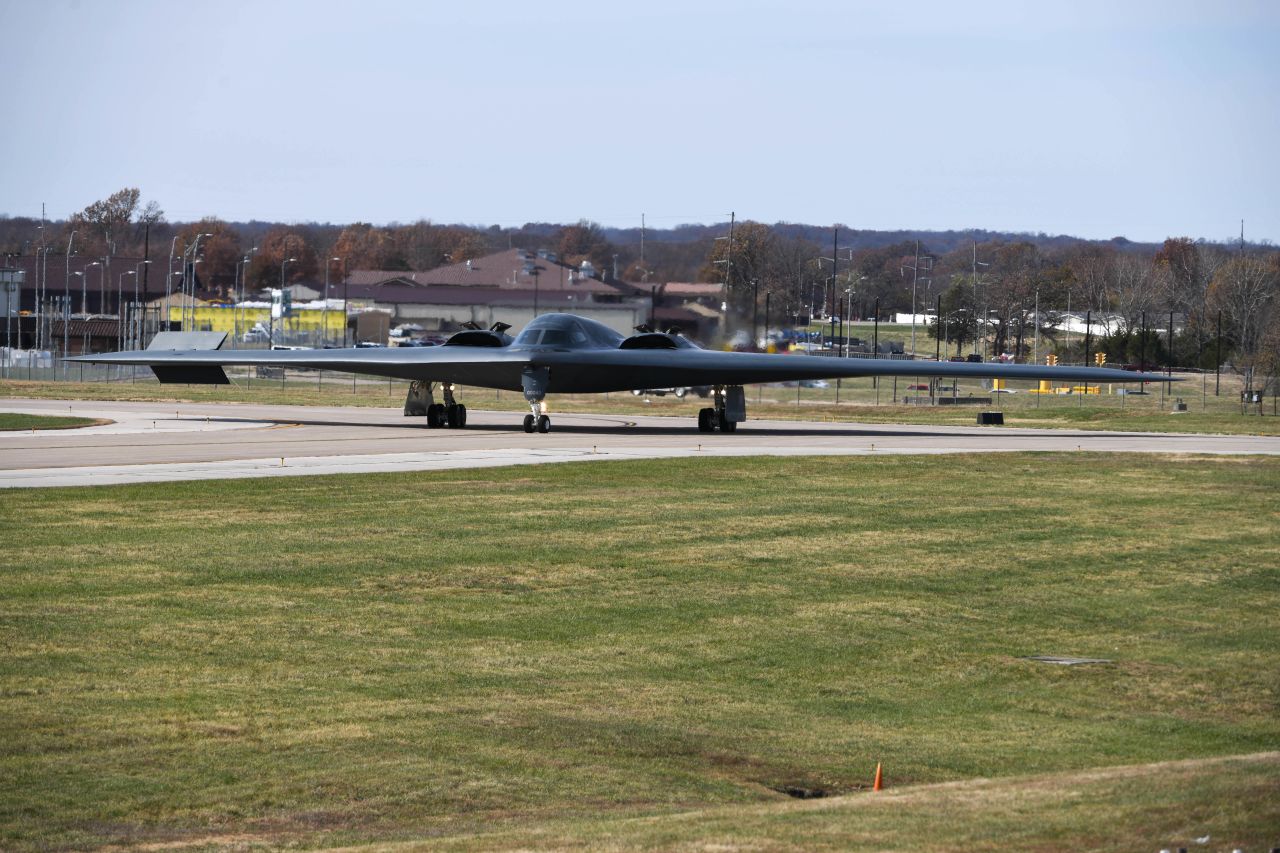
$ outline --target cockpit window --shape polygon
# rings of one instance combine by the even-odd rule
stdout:
[[[569,348],[584,348],[590,346],[591,340],[585,328],[576,320],[565,318],[546,319],[548,320],[536,320],[528,326],[516,337],[514,344],[525,346],[539,346]]]

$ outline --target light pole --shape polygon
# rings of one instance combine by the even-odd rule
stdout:
[[[142,340],[145,336],[143,325],[145,321],[145,311],[142,312],[142,317],[137,316],[140,308],[139,291],[139,283],[142,277],[142,268],[152,262],[148,259],[138,262],[135,266],[133,312],[130,327],[133,334],[133,349],[141,349]]]
[[[72,230],[72,236],[67,238],[67,277],[63,281],[63,358],[67,357],[67,347],[72,340],[70,336],[70,320],[72,320],[72,243],[76,242],[76,231]],[[67,378],[67,364],[63,363],[63,379]]]
[[[245,287],[247,276],[247,267],[253,256],[258,250],[255,245],[242,257],[238,264],[238,297],[236,311],[236,335],[238,339],[240,335],[239,329],[245,319],[243,315],[243,303],[245,299]],[[238,341],[232,344],[238,347]]]
[[[82,286],[87,277],[85,269],[81,271],[77,271],[73,274],[82,278]],[[85,349],[82,342],[82,349],[81,354],[85,354]],[[86,321],[85,325],[86,335],[87,335],[88,324]]]
[[[42,249],[43,255],[41,282],[42,282],[37,305],[36,323],[37,343],[36,350],[43,350],[49,344],[49,333],[45,329],[45,324],[49,321],[47,303],[48,298],[47,271],[48,255],[54,247],[49,246]]]
[[[166,271],[165,312],[165,320],[166,330],[171,319],[170,315],[171,305],[172,267],[174,257],[174,253],[178,236],[176,235],[172,238],[168,264]]]
[[[921,260],[919,240],[916,240],[913,264],[909,266],[904,265],[900,271],[904,275],[905,268],[913,269],[912,294],[912,321],[911,344],[912,358],[915,359],[916,345],[917,290]],[[927,255],[922,259],[926,262],[925,272],[932,271],[932,257]]]
[[[327,347],[328,343],[328,336],[327,319],[329,296],[330,280],[329,278],[331,265],[335,262],[341,262],[343,258],[337,257],[332,257],[326,262],[325,269],[324,303],[322,310],[322,332],[321,349]]]
[[[276,304],[273,297],[270,313],[269,328],[269,349],[274,349],[274,322],[276,311]],[[285,283],[285,268],[288,263],[296,262],[297,258],[288,258],[282,260],[280,282],[281,286],[280,290],[281,296],[281,309],[283,306],[283,298]]]
[[[119,274],[118,279],[117,310],[117,326],[118,336],[117,349],[124,350],[124,321],[123,298],[123,278],[131,275],[135,275],[135,271],[126,271]]]
[[[197,233],[191,249],[190,282],[191,312],[191,324],[194,325],[195,304],[194,306],[196,283],[195,265],[197,261],[198,249],[200,239],[206,237],[213,237],[213,233]],[[182,316],[184,331],[188,330],[186,319],[187,314],[185,292],[186,271],[184,263],[184,300]]]
[[[973,292],[973,309],[975,322],[974,337],[974,354],[978,355],[982,323],[987,319],[985,314],[979,318],[978,309],[978,266],[987,267],[989,263],[977,261],[976,251],[977,247],[976,240],[973,240],[972,268]]]
[[[343,285],[344,289],[343,308],[343,325],[344,329],[343,340],[343,347],[347,348],[348,338],[349,318],[348,297],[349,275],[344,260],[342,261],[343,271]]]
[[[83,270],[79,273],[82,278],[82,313],[87,320],[89,314],[87,303],[87,291],[88,269],[95,266],[101,266],[100,261],[93,261],[85,266]]]

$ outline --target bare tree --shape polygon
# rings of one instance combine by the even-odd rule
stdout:
[[[1280,292],[1275,265],[1255,256],[1242,254],[1224,264],[1215,274],[1207,295],[1207,308],[1220,312],[1233,345],[1232,368],[1246,378],[1246,387],[1252,387],[1252,378],[1266,336],[1280,307],[1277,303]]]

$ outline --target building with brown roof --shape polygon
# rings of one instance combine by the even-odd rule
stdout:
[[[552,253],[513,249],[427,271],[352,270],[344,282],[331,283],[329,298],[348,298],[353,304],[391,312],[393,324],[415,323],[430,331],[450,331],[469,321],[486,327],[500,321],[520,329],[538,314],[563,311],[589,317],[627,334],[637,325],[648,322],[651,307],[649,295],[621,282],[605,280],[586,264],[577,267],[559,262]]]

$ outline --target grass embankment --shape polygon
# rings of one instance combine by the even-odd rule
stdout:
[[[1001,456],[995,478],[988,459],[925,457],[600,463],[516,469],[27,491],[0,510],[0,556],[0,746],[0,848],[33,848],[183,841],[331,844],[458,837],[459,846],[658,844],[764,837],[806,848],[812,833],[834,846],[888,829],[904,848],[973,838],[990,846],[1014,828],[1046,848],[1081,839],[1140,839],[1153,850],[1204,834],[1255,848],[1275,843],[1277,764],[1223,763],[1165,773],[1105,774],[1099,788],[1070,776],[912,800],[909,786],[1257,753],[1280,744],[1278,459],[1219,460],[1074,454]],[[896,794],[877,805],[798,812],[785,787],[862,797],[878,760]],[[1111,658],[1115,664],[1066,668],[1021,659],[1039,653]],[[1110,789],[1119,798],[1090,815]]]
[[[1241,414],[1234,385],[1227,386],[1222,397],[1196,397],[1187,385],[1189,412],[1170,415],[1172,396],[1163,401],[1156,390],[1145,397],[1040,395],[1021,393],[1002,395],[990,406],[894,405],[893,382],[884,380],[878,396],[869,379],[846,380],[839,391],[833,387],[823,389],[750,386],[746,391],[750,418],[847,422],[949,425],[973,425],[978,409],[1000,408],[1009,426],[1120,431],[1154,431],[1188,433],[1280,434],[1280,418]],[[141,377],[138,382],[83,383],[0,381],[0,397],[173,402],[238,402],[279,405],[398,407],[403,404],[407,382],[341,380],[341,374],[308,377],[217,386],[162,385]],[[617,415],[638,414],[671,415],[693,420],[706,401],[691,395],[682,401],[672,396],[643,398],[624,392],[605,395],[552,395],[548,400],[552,412]],[[518,393],[463,388],[458,397],[471,408],[525,412],[528,406]],[[959,385],[960,396],[990,394],[980,386]],[[898,397],[906,395],[908,382],[900,379]]]
[[[0,412],[0,431],[28,430],[37,429],[45,430],[54,429],[67,429],[93,425],[104,422],[97,419],[80,417],[37,415],[20,413]]]

